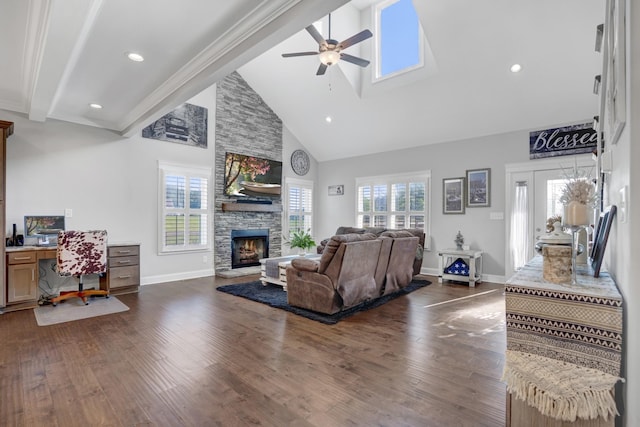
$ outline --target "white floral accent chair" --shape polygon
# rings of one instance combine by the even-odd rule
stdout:
[[[109,297],[108,291],[91,289],[83,290],[83,276],[89,274],[97,274],[106,272],[107,262],[107,232],[103,230],[96,231],[60,231],[58,235],[57,260],[58,274],[65,276],[75,276],[79,278],[78,291],[61,291],[60,295],[51,299],[51,303],[55,306],[58,302],[71,298],[81,298],[85,305],[89,304],[88,297],[93,296],[102,296]]]

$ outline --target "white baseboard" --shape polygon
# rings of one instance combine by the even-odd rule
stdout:
[[[203,277],[214,276],[214,268],[202,270],[162,275],[141,277],[141,285],[145,285],[161,283],[183,280],[199,278]]]
[[[501,284],[505,284],[506,280],[504,276],[484,274],[482,276],[482,280],[488,282]],[[424,268],[424,266],[421,270],[421,274],[430,275],[438,277],[438,268]]]

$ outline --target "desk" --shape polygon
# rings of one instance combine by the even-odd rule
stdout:
[[[1,290],[6,296],[6,307],[2,310],[6,312],[37,307],[39,295],[40,269],[39,264],[41,260],[56,259],[57,255],[57,247],[21,246],[21,247],[6,247],[6,288]],[[118,294],[138,291],[140,282],[139,263],[139,243],[109,243],[107,250],[107,273],[100,277],[99,282],[100,289],[107,290],[111,294]]]

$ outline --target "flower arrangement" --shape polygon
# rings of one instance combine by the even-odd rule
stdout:
[[[579,171],[576,164],[570,174],[565,171],[565,176],[567,180],[567,184],[563,187],[560,201],[564,206],[563,225],[568,226],[581,226],[589,224],[591,214],[590,210],[594,208],[598,199],[594,182],[590,178],[590,174],[586,174]]]
[[[592,206],[596,204],[597,200],[596,188],[592,181],[586,177],[575,177],[569,179],[562,191],[562,194],[560,200],[562,204],[566,205],[570,202],[577,202],[584,205],[588,205]]]
[[[289,245],[292,248],[299,248],[303,250],[306,250],[314,247],[316,244],[309,232],[310,229],[305,230],[307,231],[299,230],[293,231],[289,239],[284,236],[285,243]]]

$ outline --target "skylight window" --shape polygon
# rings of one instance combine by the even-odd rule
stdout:
[[[416,12],[411,0],[392,0],[379,4],[376,8],[376,24],[377,62],[376,79],[380,79],[412,70],[423,65],[422,44],[422,33]]]

